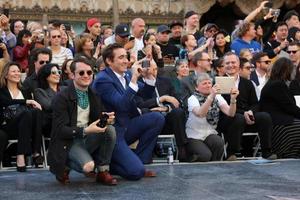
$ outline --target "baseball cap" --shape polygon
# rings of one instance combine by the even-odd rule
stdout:
[[[193,15],[197,15],[199,14],[194,11],[188,11],[185,15],[185,19],[191,17]]]
[[[170,33],[171,32],[168,26],[166,25],[160,25],[159,27],[158,25],[157,32],[157,33],[161,33],[166,32]]]
[[[177,20],[173,20],[170,24],[169,26],[171,30],[174,26],[180,25],[179,26],[183,27],[183,23]]]
[[[130,35],[130,33],[128,25],[124,24],[120,24],[116,26],[115,30],[115,34],[121,36],[121,37],[125,37]]]

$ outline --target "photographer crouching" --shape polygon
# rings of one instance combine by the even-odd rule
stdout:
[[[56,175],[56,179],[61,183],[66,184],[70,182],[68,175],[71,169],[84,174],[89,177],[96,177],[96,181],[106,185],[117,185],[116,179],[111,176],[109,172],[109,166],[116,139],[116,135],[114,127],[110,125],[114,120],[114,113],[104,113],[101,101],[89,87],[92,81],[93,73],[91,66],[85,58],[79,57],[73,61],[70,67],[73,77],[73,83],[59,93],[52,102],[53,118],[51,141],[49,149],[49,159],[50,171]],[[96,167],[98,174],[93,173]]]

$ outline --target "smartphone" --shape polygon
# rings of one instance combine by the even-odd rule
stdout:
[[[3,9],[3,14],[8,17],[9,17],[9,9]]]
[[[249,115],[249,119],[252,121],[256,121],[255,120],[253,115]]]
[[[148,59],[142,61],[142,68],[149,68],[150,66],[150,60],[146,60]]]
[[[64,24],[66,32],[67,31],[71,31],[71,25],[69,24]]]

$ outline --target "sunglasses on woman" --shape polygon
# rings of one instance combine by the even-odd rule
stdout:
[[[60,70],[53,70],[52,69],[51,74],[56,75],[61,75],[62,71]]]

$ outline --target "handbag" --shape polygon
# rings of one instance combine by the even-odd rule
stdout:
[[[12,104],[14,105],[10,105],[5,108],[4,109],[2,113],[3,116],[2,116],[5,121],[8,121],[14,119],[18,117],[24,112],[29,110],[29,107],[27,105],[17,104]]]

